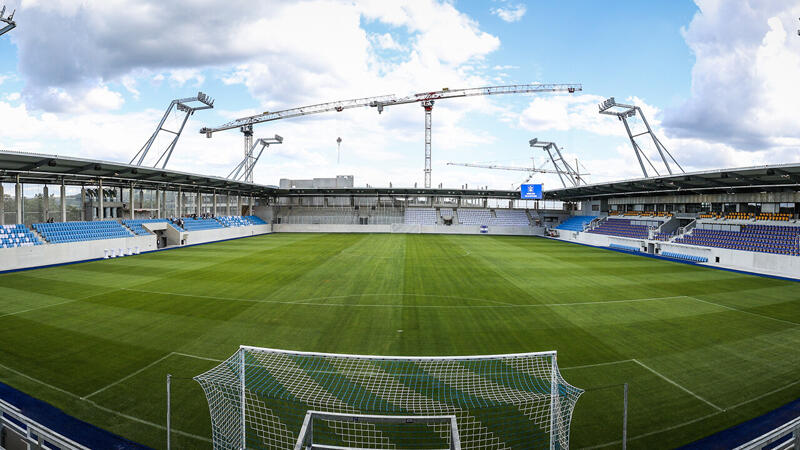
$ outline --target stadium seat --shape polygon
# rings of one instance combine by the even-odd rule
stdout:
[[[615,218],[613,219],[608,219],[593,229],[588,231],[590,233],[632,238],[641,239],[646,239],[649,235],[649,230],[647,226],[643,225],[632,225],[630,219],[623,219]]]
[[[578,231],[583,231],[587,224],[588,224],[593,220],[597,218],[597,216],[572,216],[559,224],[555,228],[559,230]]]
[[[4,249],[7,248],[26,247],[31,246],[42,245],[41,241],[32,231],[22,224],[16,224],[12,225],[0,225],[0,248]]]
[[[170,221],[167,219],[137,219],[135,220],[123,220],[122,223],[133,231],[137,235],[146,235],[151,234],[141,224],[148,223],[167,223]]]
[[[130,231],[117,221],[111,220],[106,220],[102,221],[80,222],[46,223],[36,223],[31,226],[35,230],[50,243],[67,243],[103,239],[111,239],[132,237],[136,235]]]
[[[707,228],[695,228],[691,233],[676,239],[676,243],[759,252],[800,256],[800,227],[796,226],[768,225],[748,225],[741,225],[740,231],[731,231],[715,230]]]
[[[183,227],[187,232],[196,231],[224,228],[223,224],[215,219],[185,218],[183,221]]]

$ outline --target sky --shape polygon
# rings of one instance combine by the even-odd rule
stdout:
[[[238,117],[342,99],[507,84],[542,83],[582,83],[583,90],[574,94],[497,95],[437,101],[432,114],[433,186],[509,189],[528,179],[527,173],[451,166],[448,162],[550,167],[543,150],[529,148],[529,139],[556,142],[592,183],[642,176],[622,122],[598,113],[597,104],[609,97],[641,107],[655,134],[686,171],[800,162],[800,129],[797,112],[800,105],[800,0],[780,0],[560,1],[334,0],[173,0],[5,0],[9,10],[16,9],[17,28],[0,37],[0,149],[128,162],[150,137],[171,100],[204,92],[215,99],[214,108],[191,115],[167,168],[225,177],[243,158],[243,137],[238,130],[221,132],[208,139],[198,132],[202,126],[216,126]],[[285,141],[266,150],[254,173],[256,183],[278,184],[280,178],[309,178],[353,174],[357,186],[422,186],[424,161],[424,113],[418,104],[389,107],[380,115],[371,107],[256,124],[255,138],[281,135]],[[547,190],[561,186],[554,174],[536,174],[530,181],[544,183]],[[162,133],[150,155],[158,155],[170,137]],[[642,147],[656,164],[655,146],[640,139]],[[183,118],[173,113],[165,124],[174,130]],[[642,130],[642,122],[633,120],[634,133]],[[337,136],[343,139],[337,164]]]

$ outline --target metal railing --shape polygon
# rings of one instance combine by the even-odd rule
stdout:
[[[5,442],[0,442],[0,448],[13,448],[12,440],[16,438],[21,443],[27,444],[28,448],[62,450],[88,450],[90,449],[44,426],[23,414],[21,410],[10,403],[0,400],[0,431],[7,430],[5,434]]]
[[[741,450],[762,449],[768,446],[774,450],[790,450],[788,449],[800,450],[800,417],[799,417],[759,437],[736,448],[735,450]],[[783,439],[787,439],[774,446],[769,445]]]

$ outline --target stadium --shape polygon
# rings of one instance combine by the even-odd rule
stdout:
[[[0,449],[162,448],[373,449],[682,448],[798,448],[800,433],[800,162],[686,171],[652,128],[641,107],[607,97],[594,112],[624,122],[628,163],[643,175],[593,183],[558,143],[532,138],[525,147],[546,157],[548,167],[482,167],[525,172],[528,178],[511,189],[432,186],[432,110],[462,97],[576,95],[584,85],[532,83],[428,91],[403,97],[379,96],[279,108],[198,130],[208,137],[231,130],[244,138],[243,160],[225,177],[166,168],[187,124],[194,112],[214,108],[215,101],[205,94],[172,100],[153,134],[129,162],[40,152],[0,150]],[[381,111],[405,104],[422,105],[425,115],[424,183],[361,185],[358,173],[301,179],[281,177],[277,185],[254,181],[263,152],[285,143],[283,137],[261,138],[257,131],[263,123],[363,109]],[[1,35],[16,27],[13,14],[3,12]],[[179,130],[166,129],[171,113],[182,119]],[[550,175],[548,185],[530,179]]]

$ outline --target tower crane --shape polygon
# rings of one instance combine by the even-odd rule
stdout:
[[[425,113],[425,188],[431,188],[431,114],[435,101],[452,98],[505,94],[541,93],[546,92],[565,92],[572,93],[582,90],[582,84],[523,84],[521,85],[509,85],[450,90],[446,88],[440,91],[415,94],[406,97],[384,101],[377,101],[372,105],[381,113],[386,106],[414,103],[420,103]]]
[[[523,84],[519,85],[491,86],[485,87],[453,90],[446,88],[436,91],[415,94],[399,98],[394,95],[384,95],[331,102],[272,112],[268,111],[259,114],[237,119],[216,127],[204,127],[199,131],[210,139],[216,132],[238,128],[244,134],[244,147],[246,155],[252,145],[253,125],[271,121],[327,112],[341,112],[346,109],[370,106],[377,109],[382,114],[384,107],[412,103],[420,103],[425,112],[425,187],[430,189],[431,181],[431,113],[435,101],[444,99],[485,95],[557,92],[567,92],[572,93],[582,90],[582,84]]]
[[[0,36],[10,31],[16,27],[16,23],[13,19],[15,12],[14,10],[8,17],[4,17],[6,9],[4,5],[0,11],[0,22],[7,24],[0,29]]]

